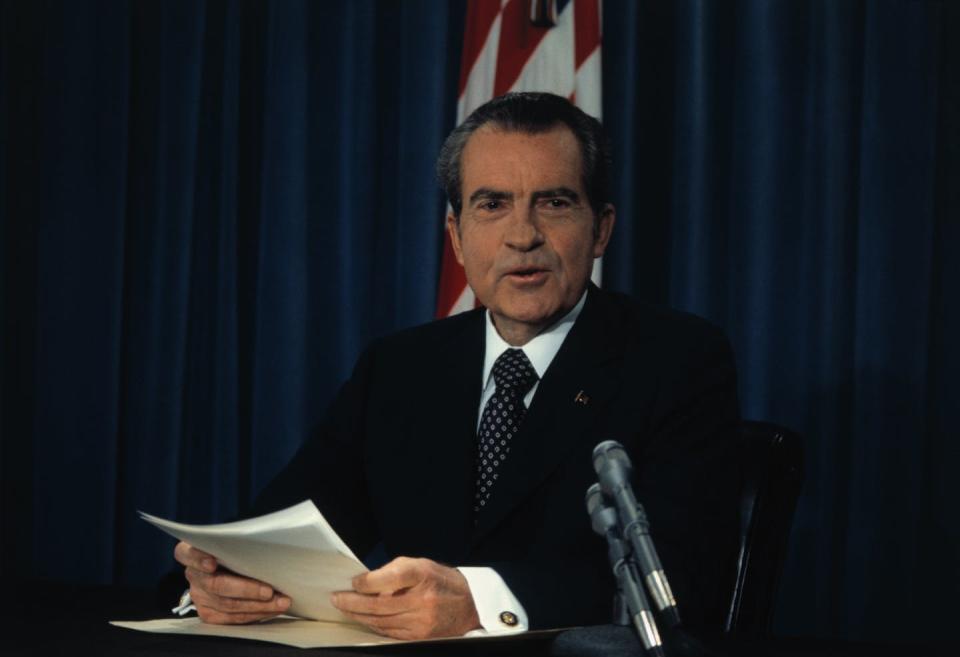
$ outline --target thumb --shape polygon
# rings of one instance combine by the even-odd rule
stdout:
[[[419,560],[411,559],[404,557],[399,557],[381,568],[356,576],[352,581],[354,590],[360,593],[371,594],[391,593],[414,586],[422,579],[422,575]]]

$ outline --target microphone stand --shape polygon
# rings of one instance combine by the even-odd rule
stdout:
[[[632,559],[630,544],[621,538],[616,510],[605,503],[599,484],[594,484],[587,491],[587,507],[590,514],[594,531],[606,538],[608,545],[608,558],[617,583],[617,592],[614,599],[614,624],[627,625],[632,621],[647,654],[653,657],[666,657],[659,631],[635,564]]]
[[[714,657],[718,654],[708,649],[682,627],[678,606],[653,544],[645,511],[634,495],[630,482],[632,466],[623,446],[614,441],[604,441],[594,449],[594,465],[601,483],[594,484],[587,490],[587,507],[594,531],[608,538],[609,557],[618,585],[618,592],[614,602],[614,623],[624,625],[624,598],[647,654],[654,656]],[[655,602],[657,614],[665,629],[662,638],[643,591],[643,583]],[[607,502],[612,497],[615,507]]]

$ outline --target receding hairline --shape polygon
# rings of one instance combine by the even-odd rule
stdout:
[[[471,139],[479,133],[490,132],[504,134],[516,134],[533,136],[558,131],[565,131],[577,142],[578,150],[582,150],[580,141],[574,131],[567,123],[559,119],[550,124],[540,125],[512,124],[497,120],[488,121],[478,126],[468,134],[463,146],[465,150]]]
[[[566,133],[572,141],[576,153],[578,167],[580,172],[580,181],[584,194],[588,195],[583,147],[574,131],[563,121],[559,120],[554,123],[546,126],[510,126],[498,121],[490,121],[479,126],[469,134],[463,144],[459,159],[459,176],[461,201],[465,198],[465,167],[466,155],[474,136],[485,133],[490,134],[513,134],[531,136],[545,135],[554,132]]]

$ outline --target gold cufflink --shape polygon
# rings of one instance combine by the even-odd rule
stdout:
[[[515,614],[511,612],[507,611],[500,612],[499,618],[502,623],[510,627],[518,625],[518,620]]]
[[[583,405],[587,405],[590,400],[589,396],[585,395],[583,390],[580,390],[575,397],[574,402]]]

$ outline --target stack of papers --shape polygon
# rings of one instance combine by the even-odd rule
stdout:
[[[292,599],[292,604],[286,614],[309,619],[353,623],[331,605],[329,598],[333,591],[352,590],[351,578],[368,570],[319,513],[313,502],[308,500],[287,509],[256,518],[224,524],[200,526],[173,522],[141,512],[141,517],[165,532],[217,558],[219,564],[235,573],[265,582]]]

